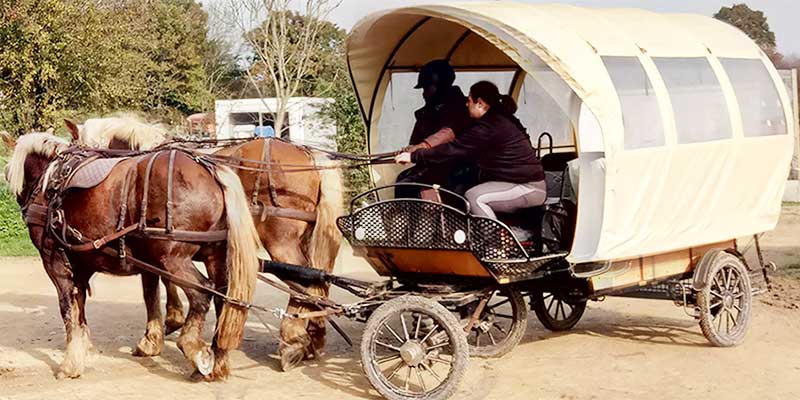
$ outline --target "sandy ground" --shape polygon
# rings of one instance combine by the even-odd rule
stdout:
[[[695,321],[669,302],[611,298],[603,302],[591,302],[583,319],[571,332],[560,334],[549,333],[531,316],[526,334],[520,346],[504,358],[496,360],[473,360],[456,399],[692,399],[715,398],[742,399],[800,399],[800,280],[783,277],[776,282],[776,291],[761,297],[754,308],[754,317],[746,342],[737,348],[721,349],[709,347]],[[53,378],[64,349],[63,330],[54,290],[36,258],[9,258],[0,260],[0,399],[93,399],[186,398],[211,399],[378,398],[361,372],[356,352],[332,332],[326,358],[288,373],[279,373],[274,355],[278,345],[273,335],[251,316],[242,348],[232,354],[233,375],[227,383],[195,383],[188,381],[189,367],[170,335],[162,356],[146,359],[131,357],[130,352],[144,329],[145,313],[138,279],[100,276],[93,281],[94,297],[88,301],[88,316],[95,347],[89,368],[81,379],[60,381]],[[782,276],[800,264],[800,206],[786,206],[779,228],[762,239],[766,254],[783,268]],[[369,276],[369,269],[345,249],[337,271],[350,275]],[[256,301],[261,304],[283,307],[286,297],[260,284]],[[358,344],[362,326],[342,319],[342,325]],[[339,291],[332,295],[341,302],[353,299]]]

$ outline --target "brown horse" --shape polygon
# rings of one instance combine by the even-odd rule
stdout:
[[[162,351],[164,337],[158,301],[158,274],[141,271],[133,261],[139,260],[171,274],[179,280],[220,290],[227,287],[227,295],[237,300],[250,301],[254,290],[257,270],[258,237],[250,214],[245,212],[247,202],[237,176],[227,167],[207,168],[184,153],[160,152],[131,157],[118,162],[98,185],[87,189],[67,189],[58,195],[42,188],[42,182],[53,178],[50,171],[57,170],[59,154],[68,150],[69,142],[46,133],[33,133],[21,136],[15,143],[9,136],[3,138],[14,150],[6,171],[6,178],[23,211],[32,241],[39,251],[45,270],[57,289],[61,314],[65,324],[67,348],[58,376],[75,378],[83,373],[90,341],[84,306],[91,276],[97,272],[125,276],[141,273],[148,318],[147,328],[134,353],[141,356],[157,355]],[[229,375],[228,352],[239,345],[247,313],[244,308],[216,299],[217,327],[211,348],[203,341],[201,332],[211,297],[206,291],[188,286],[183,288],[189,300],[189,313],[177,343],[185,356],[205,379],[222,379]],[[173,181],[171,215],[174,232],[202,233],[227,231],[220,240],[204,244],[189,240],[152,237],[147,234],[132,234],[123,242],[111,238],[107,246],[92,239],[113,237],[120,222],[134,228],[139,220],[154,228],[165,228],[169,181]],[[99,249],[85,251],[66,246],[58,235],[48,228],[51,218],[41,221],[41,214],[52,215],[47,207],[54,198],[62,200],[57,220],[75,238],[85,238]],[[193,257],[202,260],[206,266],[208,278],[204,277],[192,264]],[[109,249],[117,249],[132,258],[125,261]],[[151,174],[147,174],[150,157],[154,157]],[[140,205],[145,199],[149,204],[148,209]]]
[[[262,242],[270,257],[276,261],[307,266],[332,272],[341,242],[341,236],[335,224],[343,206],[341,178],[338,170],[316,166],[330,166],[331,162],[325,155],[281,140],[267,139],[255,139],[211,150],[225,164],[230,165],[237,171],[256,218],[256,226]],[[116,118],[102,118],[87,121],[83,127],[65,120],[70,132],[79,142],[105,148],[144,150],[163,144],[166,135],[161,126]],[[281,324],[281,342],[279,348],[282,370],[289,370],[305,358],[317,357],[324,348],[326,327],[324,318],[315,318],[308,320],[284,319]],[[306,305],[290,298],[287,312],[294,313],[309,311]],[[306,288],[310,294],[328,296],[328,285],[314,285]],[[168,310],[175,310],[177,302],[168,295]]]

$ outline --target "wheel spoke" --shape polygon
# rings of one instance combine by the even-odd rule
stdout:
[[[553,296],[547,308],[548,315],[550,315],[552,316],[551,312],[552,306],[555,301],[556,300],[554,296]]]
[[[397,375],[397,374],[402,368],[405,364],[405,362],[401,360],[396,366],[389,376],[385,379],[390,382],[392,378]]]
[[[420,368],[415,368],[416,374],[423,392],[423,393],[428,391],[426,387],[421,373]]]
[[[380,341],[376,340],[375,343],[376,344],[381,346],[395,351],[400,352],[400,350],[398,347],[384,343]]]
[[[408,367],[407,370],[408,371],[405,379],[404,386],[405,391],[409,391],[409,383],[411,378],[412,368],[413,367]]]
[[[722,289],[722,285],[720,284],[718,279],[718,275],[715,275],[713,279],[713,286],[717,288],[718,290]]]
[[[387,328],[397,341],[402,344],[406,342],[392,329],[390,325],[386,324],[382,325]]]
[[[415,332],[414,337],[414,339],[418,339],[419,335],[420,328],[421,324],[422,316],[421,312],[418,316]]]
[[[398,359],[402,358],[401,357],[398,353],[397,355],[393,355],[384,357],[376,360],[375,362],[378,364],[380,364]]]
[[[421,341],[421,343],[425,343],[430,336],[438,329],[439,325],[437,324],[436,323]]]
[[[735,330],[738,324],[731,311],[728,311],[728,314],[730,318],[732,323],[733,323],[733,327]]]
[[[451,365],[453,363],[450,361],[448,361],[441,358],[437,356],[430,356],[426,358],[426,359],[430,361],[437,362],[441,364]]]
[[[504,314],[494,314],[495,317],[503,318],[508,319],[514,319],[512,315]]]
[[[721,305],[722,303],[721,299],[720,301],[717,302],[709,305],[709,309],[713,309]]]
[[[722,294],[719,293],[713,290],[710,290],[710,293],[714,296],[719,297],[717,298],[723,299],[723,298]]]
[[[406,323],[404,317],[404,316],[401,312],[400,317],[400,318],[404,334],[406,341],[410,340],[410,338]]]
[[[493,345],[497,345],[497,343],[490,331],[487,331],[487,333]]]
[[[736,304],[733,304],[733,306],[740,314],[742,311],[742,310],[740,306]]]
[[[492,324],[492,327],[496,328],[499,331],[505,336],[507,336],[508,335],[506,331],[500,326],[497,324]]]
[[[427,351],[429,351],[444,347],[451,344],[450,343],[449,341],[446,342],[442,343],[431,346],[427,348]]]
[[[563,320],[567,320],[566,308],[566,304],[563,302],[561,302],[561,310],[563,318]]]
[[[725,276],[724,274],[724,279],[725,287],[727,290],[730,286],[731,274],[731,270],[729,269],[725,269],[724,271],[723,269]]]
[[[737,274],[732,277],[731,287],[729,289],[730,291],[734,291],[738,286],[740,278],[738,275],[739,274]]]
[[[437,379],[437,380],[440,384],[442,381],[442,380],[439,376],[433,369],[434,368],[430,368],[423,363],[419,365],[423,366],[421,367],[424,369]],[[449,362],[448,365],[451,365]]]
[[[502,301],[492,305],[487,308],[490,310],[491,310],[505,304],[510,302],[510,300],[511,299],[507,298],[506,299]]]

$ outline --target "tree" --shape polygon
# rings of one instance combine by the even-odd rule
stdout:
[[[719,11],[714,15],[714,18],[728,23],[736,27],[741,30],[756,42],[756,43],[767,55],[775,64],[779,63],[783,56],[776,50],[776,43],[775,34],[771,31],[766,17],[762,11],[752,9],[745,4],[736,4],[730,7],[721,7]]]
[[[339,5],[339,1],[331,0],[306,0],[300,13],[291,10],[292,0],[231,0],[230,4],[232,21],[238,26],[247,45],[252,54],[251,63],[245,71],[248,83],[253,88],[260,98],[272,97],[276,99],[275,115],[273,123],[276,132],[283,133],[290,98],[299,95],[310,92],[309,88],[323,81],[316,78],[320,72],[314,69],[333,50],[342,46],[324,40],[323,34],[332,24],[325,21],[330,12]],[[254,23],[262,18],[262,22]]]
[[[103,80],[104,70],[101,54],[86,45],[95,41],[101,33],[96,29],[97,13],[94,5],[54,0],[20,0],[12,2],[0,2],[0,88],[0,122],[7,130],[19,134],[34,130],[44,130],[62,109],[82,108],[93,95],[92,91]]]
[[[0,2],[0,128],[19,134],[29,131],[61,126],[60,117],[85,117],[120,110],[133,110],[169,118],[172,122],[182,121],[185,114],[208,109],[213,102],[215,91],[224,77],[209,78],[210,72],[219,70],[220,65],[235,65],[235,61],[224,60],[225,52],[215,47],[207,33],[207,16],[199,4],[191,0],[15,0]]]

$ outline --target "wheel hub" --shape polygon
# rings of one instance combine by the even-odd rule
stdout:
[[[728,309],[732,308],[734,301],[734,297],[732,293],[728,292],[726,292],[723,296],[723,304],[724,308]]]
[[[425,350],[422,344],[415,341],[408,341],[400,347],[400,355],[402,359],[406,364],[410,366],[414,366],[418,365],[423,361],[425,354]]]

